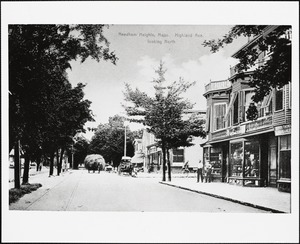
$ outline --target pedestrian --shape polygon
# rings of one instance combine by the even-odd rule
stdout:
[[[205,182],[211,182],[212,180],[212,166],[208,161],[205,165]]]
[[[202,183],[203,181],[203,164],[201,160],[199,160],[197,172],[197,182],[198,184],[200,179]]]

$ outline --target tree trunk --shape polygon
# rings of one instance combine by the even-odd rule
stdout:
[[[23,174],[23,178],[22,185],[27,184],[29,181],[29,164],[30,162],[28,153],[25,153],[24,157],[25,157],[24,167]]]
[[[167,157],[168,171],[168,181],[171,181],[171,169],[170,158],[170,154],[168,148],[167,151]]]
[[[57,149],[56,152],[56,163],[57,173],[58,177],[60,173],[60,168],[59,161],[60,163],[59,156],[59,149]]]
[[[53,150],[50,155],[50,165],[49,176],[52,176],[53,174],[53,173],[54,169],[53,171],[54,165],[54,155],[55,157],[54,152]]]
[[[20,158],[19,151],[20,143],[21,142],[17,141],[14,147],[14,184],[15,188],[19,189],[20,187]]]
[[[166,174],[165,176],[166,170],[166,150],[164,142],[162,142],[162,146],[163,158],[163,176],[162,181],[166,181]]]
[[[61,173],[62,169],[62,164],[64,152],[64,148],[62,148],[61,151],[60,155],[59,168],[59,173]]]
[[[39,171],[40,166],[41,162],[41,157],[39,157],[41,156],[37,157],[36,162],[36,171]]]

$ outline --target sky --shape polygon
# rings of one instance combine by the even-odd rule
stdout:
[[[138,88],[151,96],[153,95],[153,85],[152,80],[157,77],[155,71],[158,67],[161,60],[166,70],[165,77],[167,82],[178,81],[181,77],[186,81],[196,83],[183,96],[195,105],[193,109],[206,110],[206,101],[203,95],[205,85],[211,80],[223,80],[229,77],[230,67],[238,62],[230,56],[247,42],[247,38],[240,38],[216,53],[211,53],[209,48],[203,46],[203,41],[220,38],[229,31],[232,26],[228,25],[110,25],[104,28],[104,34],[110,43],[110,50],[115,52],[118,59],[116,66],[108,61],[101,60],[99,63],[95,60],[89,59],[82,63],[79,60],[71,62],[72,69],[68,70],[68,77],[73,86],[80,82],[87,84],[84,90],[85,94],[85,98],[91,101],[91,110],[93,111],[95,122],[88,122],[85,127],[96,127],[101,123],[108,123],[108,118],[117,114],[121,115],[125,115],[125,111],[122,105],[124,101],[125,82],[129,84],[134,88]],[[141,125],[134,123],[130,123],[129,128],[133,130],[141,128]],[[88,131],[84,136],[88,139],[92,138],[93,133]]]

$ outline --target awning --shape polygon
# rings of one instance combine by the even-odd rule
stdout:
[[[122,160],[131,160],[131,157],[125,156],[124,157],[123,155]]]
[[[135,164],[142,163],[144,162],[144,154],[142,153],[137,153],[132,157],[131,162]]]

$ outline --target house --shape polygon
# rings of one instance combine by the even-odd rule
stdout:
[[[213,81],[206,85],[204,95],[207,100],[207,121],[206,128],[208,133],[207,140],[202,146],[204,151],[203,158],[204,164],[211,163],[213,170],[213,180],[223,182],[245,186],[258,186],[277,187],[282,191],[290,191],[291,173],[291,84],[286,85],[280,89],[273,89],[271,93],[264,97],[263,101],[257,104],[254,103],[251,98],[254,93],[253,88],[249,87],[249,82],[253,73],[253,69],[261,65],[267,60],[270,53],[266,51],[260,54],[256,67],[252,69],[238,73],[235,67],[230,68],[230,78],[225,80]],[[246,48],[256,48],[258,40],[278,27],[276,26],[268,26],[261,35],[254,38],[234,54],[231,57],[235,57]],[[254,104],[258,112],[258,118],[254,120],[247,119],[246,110]]]
[[[182,168],[187,161],[189,161],[189,168],[196,168],[199,161],[202,157],[203,153],[203,149],[199,145],[204,142],[204,139],[196,137],[194,137],[192,143],[195,145],[188,147],[181,147],[174,149],[169,150],[170,157],[170,161],[172,173],[176,173],[181,172]],[[158,172],[162,171],[162,150],[158,145],[153,134],[149,133],[146,129],[144,129],[142,139],[142,150],[144,157],[144,167],[146,171],[153,172]],[[192,115],[197,116],[205,120],[206,116],[206,111],[200,110],[188,110],[183,113],[183,119],[185,119]]]
[[[136,167],[139,168],[143,168],[144,170],[144,165],[145,157],[142,148],[142,139],[134,139],[133,143],[134,149],[134,155],[131,159],[131,163]]]

